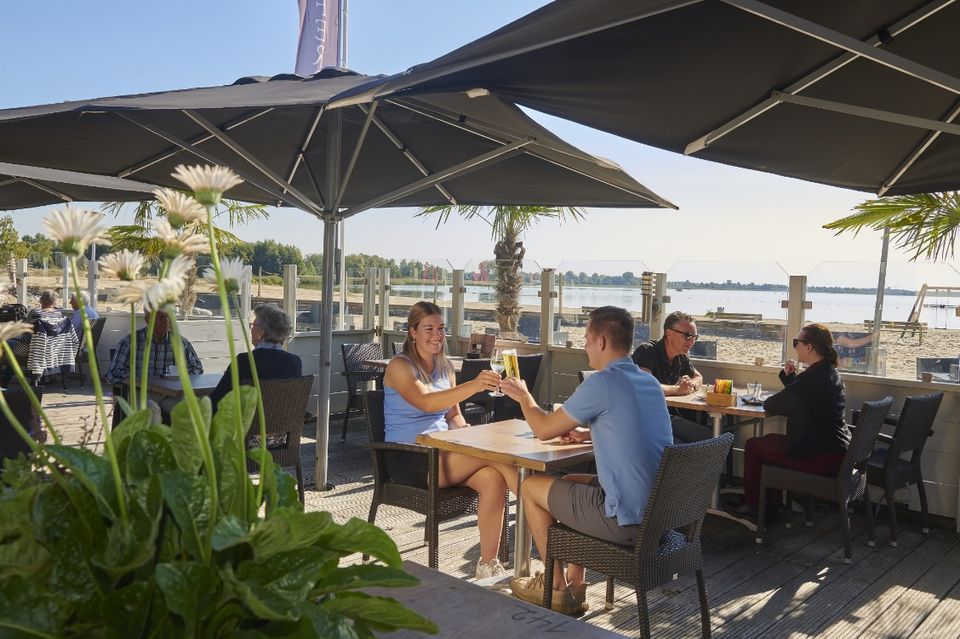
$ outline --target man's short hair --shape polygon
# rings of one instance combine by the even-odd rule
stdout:
[[[596,335],[602,335],[609,339],[613,348],[620,351],[629,352],[632,348],[635,325],[634,319],[627,310],[614,306],[603,306],[595,309],[589,313],[589,329]]]
[[[255,321],[258,327],[264,331],[264,339],[269,342],[273,342],[280,343],[285,342],[292,332],[292,323],[288,315],[275,304],[264,304],[254,309]]]
[[[664,325],[664,331],[671,329],[679,323],[682,322],[696,322],[692,315],[681,311],[674,311],[665,318]]]
[[[82,301],[83,305],[89,305],[89,294],[85,291],[79,291],[71,293],[71,297],[77,299],[78,302]]]
[[[51,307],[56,305],[58,298],[56,292],[51,289],[48,289],[41,292],[40,297],[40,303],[42,307]]]

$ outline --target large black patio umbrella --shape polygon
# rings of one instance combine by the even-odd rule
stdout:
[[[710,160],[836,186],[885,194],[907,194],[960,188],[960,56],[960,3],[950,0],[845,0],[837,2],[801,2],[782,0],[558,0],[486,36],[363,92],[351,92],[350,100],[460,89],[487,89],[512,102],[661,148]]]
[[[130,180],[98,175],[0,162],[0,209],[11,209],[26,208],[63,202],[82,201],[137,200],[151,197],[154,186]]]
[[[609,162],[597,159],[561,141],[515,107],[493,96],[455,92],[367,101],[362,104],[331,107],[331,99],[345,90],[375,87],[382,79],[329,68],[309,78],[293,75],[242,78],[232,85],[97,99],[0,111],[0,161],[134,179],[152,184],[180,187],[170,175],[177,164],[213,163],[231,167],[247,181],[227,194],[234,199],[297,207],[323,220],[323,277],[316,478],[318,487],[326,485],[335,242],[337,222],[373,207],[449,204],[571,205],[597,207],[674,207]],[[6,207],[0,190],[0,209]]]

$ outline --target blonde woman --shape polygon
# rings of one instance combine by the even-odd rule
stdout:
[[[414,443],[418,434],[468,427],[458,404],[476,393],[497,389],[500,383],[500,376],[492,370],[484,371],[476,378],[460,386],[456,385],[453,369],[445,354],[445,326],[441,309],[431,302],[421,301],[413,305],[408,315],[408,331],[402,353],[395,356],[387,366],[384,382],[385,439],[392,442]],[[505,490],[509,485],[513,491],[516,487],[516,474],[513,468],[455,453],[440,452],[440,487],[465,485],[479,494],[478,519],[481,556],[476,569],[477,578],[504,575],[505,571],[497,558],[505,510]],[[422,471],[400,466],[388,469],[393,479],[399,481],[423,481]]]

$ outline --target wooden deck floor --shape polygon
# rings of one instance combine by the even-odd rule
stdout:
[[[765,637],[890,638],[907,639],[960,637],[960,534],[937,529],[925,536],[912,522],[903,522],[898,548],[888,546],[886,522],[878,522],[878,547],[867,547],[862,518],[855,516],[853,563],[843,564],[838,519],[824,506],[812,526],[772,527],[762,547],[755,544],[752,533],[722,519],[707,517],[703,535],[707,582],[714,636],[744,639]],[[303,456],[308,486],[307,509],[330,511],[337,521],[367,517],[372,479],[369,452],[364,448],[365,422],[354,418],[346,444],[339,443],[339,420],[330,447],[329,479],[337,488],[322,493],[311,490],[315,449],[312,432],[303,440]],[[699,637],[699,614],[695,585],[688,577],[647,593],[654,637]],[[471,578],[479,553],[474,517],[443,523],[440,535],[440,570],[464,578]],[[76,443],[93,425],[93,397],[73,384],[66,395],[50,386],[43,402],[67,443]],[[617,606],[611,612],[603,609],[603,576],[588,572],[590,610],[582,619],[630,637],[639,636],[634,592],[625,586],[616,587]],[[376,523],[394,538],[404,558],[426,565],[422,517],[400,509],[381,506]],[[100,438],[99,422],[87,439],[95,444]]]

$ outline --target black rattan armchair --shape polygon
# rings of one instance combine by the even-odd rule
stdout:
[[[551,607],[554,559],[575,563],[608,575],[606,597],[607,607],[613,607],[613,579],[629,582],[635,589],[642,637],[650,638],[650,629],[645,592],[691,572],[696,575],[700,600],[703,637],[710,637],[710,616],[702,567],[701,534],[703,520],[734,438],[730,432],[718,438],[668,447],[664,451],[635,545],[626,546],[591,537],[560,524],[549,527],[546,553],[544,581],[545,608]]]
[[[342,428],[341,441],[345,441],[351,408],[356,407],[362,410],[361,385],[366,382],[372,381],[376,382],[377,388],[381,388],[384,375],[384,370],[362,363],[365,361],[383,358],[382,344],[373,342],[361,344],[342,344],[341,348],[344,365],[344,374],[347,384],[347,400],[344,412],[344,419]]]
[[[478,493],[465,486],[439,488],[439,450],[415,444],[385,442],[384,395],[383,390],[370,390],[362,393],[368,422],[374,477],[374,486],[368,522],[374,524],[379,505],[392,505],[426,515],[425,540],[428,546],[428,566],[433,569],[438,568],[438,522],[476,511],[478,500]],[[405,474],[424,478],[420,482],[402,483],[390,476],[389,468],[405,468]],[[502,563],[508,562],[507,517],[504,517],[504,525],[500,544],[499,557]]]
[[[84,364],[89,364],[89,355],[92,352],[96,358],[96,350],[103,332],[106,320],[106,317],[100,317],[91,323],[91,331],[93,343],[92,348],[88,348],[85,340],[85,336],[82,332],[78,337],[81,343],[76,358],[76,372],[81,383],[81,385],[85,385]]]
[[[867,489],[867,462],[873,451],[875,441],[882,427],[893,402],[892,396],[881,400],[865,402],[860,412],[860,416],[837,476],[826,476],[768,464],[763,464],[759,493],[760,497],[756,541],[762,544],[767,489],[788,490],[788,505],[792,498],[789,493],[796,493],[837,502],[843,531],[844,563],[851,563],[851,540],[848,507],[854,501],[862,498],[868,529],[868,545],[874,546],[874,525],[872,508]],[[812,513],[809,506],[805,511],[808,522]],[[787,515],[789,519],[791,509],[787,508]]]
[[[893,435],[877,434],[880,442],[887,445],[875,449],[869,460],[867,468],[867,484],[884,488],[884,497],[887,502],[890,525],[890,545],[897,546],[898,532],[894,494],[896,490],[913,484],[917,486],[921,509],[921,525],[924,533],[929,532],[928,508],[921,468],[921,458],[926,441],[932,433],[932,427],[943,398],[943,393],[937,393],[906,398]],[[909,460],[901,457],[910,452]]]
[[[28,443],[24,441],[11,424],[3,412],[0,412],[0,467],[2,467],[2,460],[8,458],[15,458],[21,453],[28,456],[31,451]],[[34,425],[34,416],[33,407],[25,391],[18,387],[2,391],[5,399],[13,414],[28,433]],[[39,399],[42,399],[42,389],[34,389]]]
[[[283,468],[295,467],[300,501],[304,503],[304,483],[300,447],[305,415],[313,384],[313,375],[308,375],[296,378],[260,380],[267,434],[267,449],[276,464]],[[246,436],[246,448],[250,451],[255,451],[260,447],[259,434],[259,420],[255,414]],[[259,465],[248,459],[248,471],[257,472]]]
[[[494,411],[494,398],[485,391],[473,395],[460,403],[460,410],[467,422],[472,425],[484,424],[493,421]],[[464,359],[461,370],[456,376],[457,384],[460,385],[476,378],[483,370],[490,370],[490,359]]]

